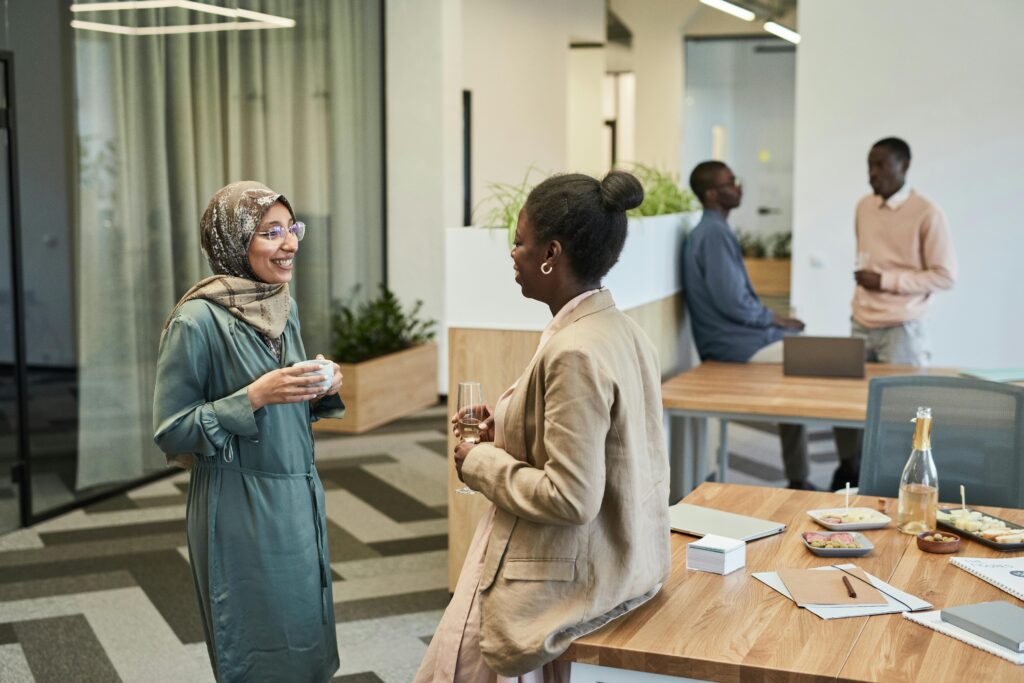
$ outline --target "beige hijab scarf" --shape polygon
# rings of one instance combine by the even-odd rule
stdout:
[[[224,307],[233,315],[253,327],[262,335],[270,340],[278,339],[286,326],[291,305],[288,284],[269,284],[261,281],[254,273],[248,259],[249,243],[268,209],[278,201],[282,202],[294,216],[291,205],[284,196],[255,181],[239,181],[223,187],[214,195],[202,217],[200,225],[202,248],[215,275],[199,281],[181,297],[162,327],[165,333],[177,310],[186,302],[195,299],[207,299]]]

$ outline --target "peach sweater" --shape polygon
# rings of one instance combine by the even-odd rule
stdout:
[[[946,220],[940,208],[914,191],[910,191],[904,202],[898,202],[895,195],[888,204],[877,195],[869,195],[860,200],[856,209],[855,228],[858,252],[867,252],[869,259],[866,268],[881,273],[881,291],[871,291],[856,285],[852,305],[853,319],[867,328],[889,327],[923,318],[926,313],[930,296],[934,292],[951,289],[956,277],[956,259]]]

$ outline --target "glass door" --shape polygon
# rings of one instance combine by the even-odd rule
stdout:
[[[26,434],[23,400],[26,382],[21,321],[23,316],[19,286],[19,248],[14,163],[13,111],[10,105],[12,63],[10,53],[0,50],[0,533],[19,527],[27,511],[22,509]]]

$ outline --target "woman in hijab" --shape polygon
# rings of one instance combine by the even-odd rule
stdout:
[[[306,227],[296,221],[288,199],[259,183],[244,180],[224,187],[213,196],[200,222],[202,245],[214,275],[197,283],[180,300],[166,321],[160,347],[154,404],[155,442],[170,458],[191,467],[187,506],[187,536],[190,560],[210,659],[217,681],[326,683],[339,667],[327,545],[323,490],[314,464],[311,422],[321,417],[341,417],[345,410],[337,394],[343,379],[336,363],[331,385],[325,391],[322,377],[292,363],[306,360],[295,304],[289,294],[295,256]]]
[[[653,598],[669,574],[668,459],[663,436],[659,362],[653,345],[639,326],[617,308],[610,292],[600,284],[623,249],[627,228],[626,211],[642,202],[643,188],[632,174],[614,171],[600,181],[578,173],[547,178],[530,193],[520,213],[511,254],[515,276],[524,296],[545,303],[554,317],[542,333],[538,349],[518,381],[499,398],[493,414],[481,426],[481,443],[456,446],[455,463],[460,479],[492,502],[490,514],[480,523],[468,551],[455,590],[414,681],[418,683],[494,683],[498,681],[568,681],[567,663],[553,661],[577,639]],[[458,414],[452,418],[458,437]]]

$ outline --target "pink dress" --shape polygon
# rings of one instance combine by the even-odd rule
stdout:
[[[413,683],[567,683],[569,679],[569,663],[553,661],[541,668],[513,678],[501,677],[487,666],[480,649],[480,613],[478,588],[488,539],[493,526],[494,510],[493,505],[478,525],[459,576],[454,594],[429,645],[428,650]],[[549,338],[563,327],[567,318],[582,301],[601,290],[589,290],[567,303],[544,329],[535,356],[543,347]],[[504,448],[504,415],[515,387],[513,383],[497,401],[494,412],[495,446]]]

